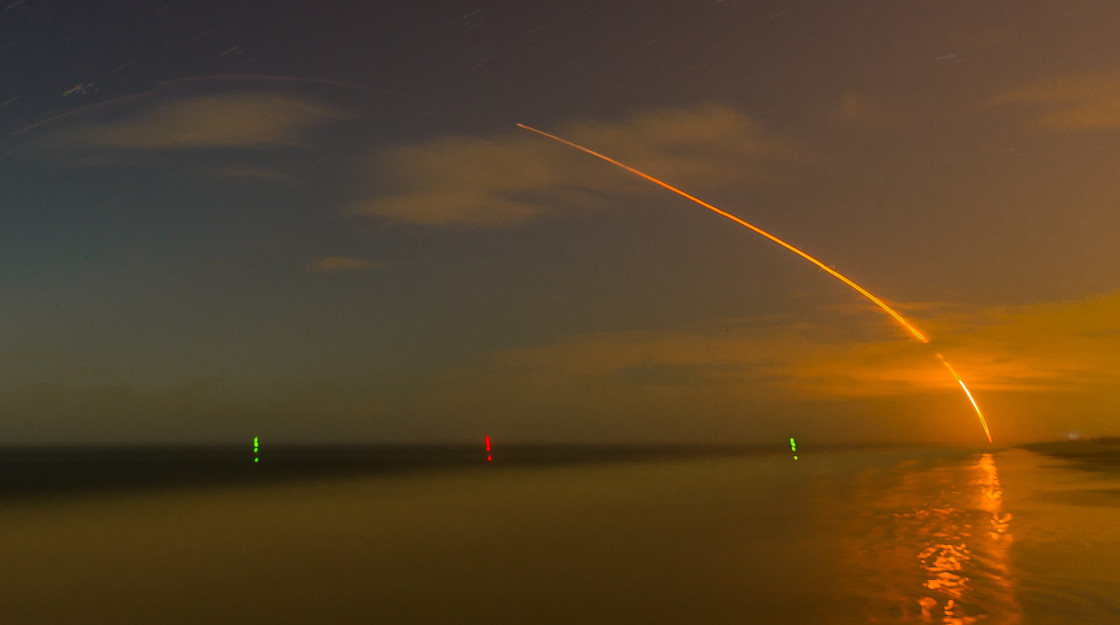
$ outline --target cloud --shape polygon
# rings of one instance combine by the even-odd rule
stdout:
[[[1014,411],[1029,412],[1039,406],[1062,405],[1072,397],[1080,399],[1064,407],[1070,417],[1101,418],[1094,411],[1116,394],[1120,383],[1120,296],[1120,292],[1091,299],[1031,306],[964,309],[925,305],[926,317],[914,320],[934,338],[929,346],[903,337],[876,310],[823,311],[809,323],[778,315],[763,319],[734,319],[656,331],[611,332],[582,336],[558,343],[479,354],[473,361],[433,376],[435,386],[425,394],[435,402],[471,411],[501,410],[509,414],[551,406],[570,411],[643,414],[670,411],[713,414],[763,408],[767,412],[800,403],[879,405],[935,411],[934,405],[969,407],[956,382],[934,354],[943,353],[983,405],[1003,406],[1005,424]],[[857,327],[856,339],[844,339],[836,327]],[[509,388],[518,388],[517,397],[507,397]]]
[[[336,273],[345,271],[349,271],[370,269],[383,266],[384,262],[354,257],[336,256],[325,256],[312,260],[307,267],[307,271],[315,273]]]
[[[521,130],[512,130],[498,137],[444,137],[416,144],[387,146],[375,150],[361,165],[360,177],[372,181],[367,198],[351,207],[354,212],[407,223],[435,226],[500,226],[532,219],[555,209],[558,202],[586,201],[590,194],[635,195],[653,190],[604,164]],[[638,114],[623,122],[577,122],[557,128],[556,133],[616,157],[655,176],[664,176],[681,185],[751,184],[774,177],[773,163],[790,160],[797,151],[791,143],[772,137],[742,113],[726,107],[711,105],[689,110],[657,111]]]
[[[160,101],[120,121],[82,124],[61,130],[47,137],[44,143],[52,149],[105,149],[143,151],[212,149],[217,148],[252,148],[302,145],[311,131],[326,123],[348,117],[342,110],[309,99],[265,93],[250,93],[231,95],[211,95]]]
[[[1120,384],[1120,292],[1082,300],[1056,302],[1018,307],[989,308],[975,311],[973,315],[958,315],[931,326],[931,330],[941,337],[948,357],[950,352],[960,354],[962,366],[970,371],[980,387],[997,390],[1079,390],[1106,384]]]
[[[1048,438],[1074,427],[1089,432],[1110,432],[1116,428],[1111,416],[1120,397],[1120,292],[1098,298],[1033,306],[964,309],[926,306],[928,315],[914,320],[935,339],[928,346],[901,336],[881,314],[869,308],[843,315],[829,309],[807,323],[804,318],[732,319],[661,330],[599,333],[545,345],[484,353],[460,365],[433,372],[401,407],[418,415],[453,413],[467,424],[499,424],[512,437],[549,435],[574,440],[593,440],[633,431],[657,437],[722,440],[782,435],[793,423],[826,438],[908,436],[976,442],[983,436],[969,402],[935,354],[941,352],[968,383],[999,442]],[[837,329],[856,326],[855,341]]]
[[[1120,129],[1120,75],[1110,74],[1083,74],[1061,77],[1035,83],[998,96],[989,102],[993,105],[1020,105],[1039,111],[1033,122],[1039,128],[1058,131],[1078,131],[1102,129],[1111,130]]]
[[[534,372],[537,378],[598,380],[609,384],[622,383],[628,393],[639,387],[659,393],[670,391],[696,395],[700,392],[745,393],[765,390],[765,394],[820,398],[889,396],[950,388],[956,383],[941,370],[931,354],[920,354],[921,345],[897,337],[869,343],[830,341],[817,324],[794,323],[775,316],[766,323],[749,325],[737,320],[702,328],[598,335],[569,343],[522,350],[512,350],[493,355],[488,365],[502,372]],[[850,320],[844,318],[830,322],[842,324]]]
[[[914,343],[899,347],[887,341],[805,346],[792,383],[797,389],[828,395],[855,395],[929,391],[952,388],[955,384],[931,353],[940,352],[952,363],[973,391],[1025,393],[1083,392],[1105,385],[1120,384],[1120,292],[1084,300],[1011,307],[960,308],[928,307],[918,325],[934,339],[928,348]]]

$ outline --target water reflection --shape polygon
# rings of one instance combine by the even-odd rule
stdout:
[[[983,454],[972,468],[976,476],[974,484],[979,486],[979,497],[974,500],[976,508],[986,513],[981,522],[988,526],[974,527],[969,510],[952,507],[933,507],[916,511],[913,516],[925,520],[925,529],[933,541],[920,550],[917,557],[927,577],[923,585],[930,592],[918,600],[923,622],[934,622],[940,615],[940,621],[948,625],[964,625],[975,622],[986,615],[967,572],[981,567],[972,566],[972,552],[968,542],[985,541],[987,554],[997,572],[989,574],[989,581],[1010,591],[1007,566],[1007,545],[1011,540],[1009,529],[1012,514],[1002,512],[1003,491],[999,481],[998,470],[991,454]],[[981,536],[973,536],[976,530],[985,530],[987,541]]]
[[[994,456],[983,454],[963,461],[938,462],[925,469],[910,462],[896,467],[895,483],[873,502],[857,555],[863,566],[874,569],[884,588],[868,608],[868,622],[917,622],[967,625],[976,622],[1010,624],[1021,621],[1009,561],[1012,515],[1003,509],[1003,492]]]

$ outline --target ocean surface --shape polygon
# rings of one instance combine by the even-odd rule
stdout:
[[[5,623],[334,623],[839,623],[1055,624],[1120,622],[1120,474],[1108,458],[1063,458],[1025,450],[902,449],[816,451],[800,445],[798,461],[788,453],[557,453],[544,462],[517,461],[461,455],[448,462],[407,461],[408,453],[375,466],[354,461],[339,470],[315,472],[313,458],[267,474],[268,454],[257,465],[212,463],[195,472],[189,459],[150,458],[106,468],[83,458],[54,462],[0,461],[0,581],[0,620]]]

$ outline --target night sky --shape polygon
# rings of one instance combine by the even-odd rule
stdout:
[[[223,2],[4,0],[0,22],[0,444],[285,441],[289,442],[500,441],[640,442],[887,441],[986,443],[971,406],[934,354],[943,353],[968,382],[999,443],[1120,433],[1120,4],[1105,0],[883,1]],[[918,344],[873,305],[819,269],[744,228],[592,157],[517,128],[518,121],[572,139],[664,179],[801,247],[893,304],[933,340]]]

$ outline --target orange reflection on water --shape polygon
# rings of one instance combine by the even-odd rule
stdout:
[[[876,468],[866,472],[869,487],[874,484],[887,485],[868,492],[867,514],[850,530],[855,539],[849,571],[862,583],[846,592],[859,598],[862,623],[925,623],[951,625],[1016,625],[1022,621],[1009,558],[1012,538],[1010,514],[1004,511],[1003,490],[994,458],[990,453],[961,458],[918,458],[904,461],[883,474]]]
[[[1009,525],[1012,518],[1011,513],[1002,513],[1003,490],[1000,485],[997,468],[991,454],[983,454],[977,466],[982,470],[983,477],[981,482],[983,495],[985,499],[980,502],[983,509],[991,513],[989,535],[994,540],[1003,540],[1010,541]]]
[[[938,539],[919,550],[917,557],[926,577],[923,586],[931,592],[918,599],[922,621],[932,623],[940,615],[940,622],[949,625],[967,625],[989,617],[988,606],[982,605],[968,571],[982,571],[988,592],[995,590],[1004,597],[1015,597],[1009,576],[1008,552],[1011,539],[1010,526],[1012,515],[1002,511],[1003,493],[994,459],[991,454],[983,454],[971,468],[975,476],[970,485],[979,486],[979,497],[964,499],[978,516],[954,507],[933,507],[915,511],[915,516],[929,519],[924,529],[932,539]],[[1010,611],[1004,612],[1002,622],[1018,622],[1018,610],[1012,605]],[[975,562],[970,542],[983,550],[984,562]]]
[[[938,544],[932,545],[919,552],[918,558],[922,563],[924,568],[931,576],[923,585],[927,588],[940,591],[954,598],[959,598],[966,588],[968,578],[960,574],[963,568],[963,562],[969,559],[969,550],[966,544],[962,542],[956,545],[950,544]]]

